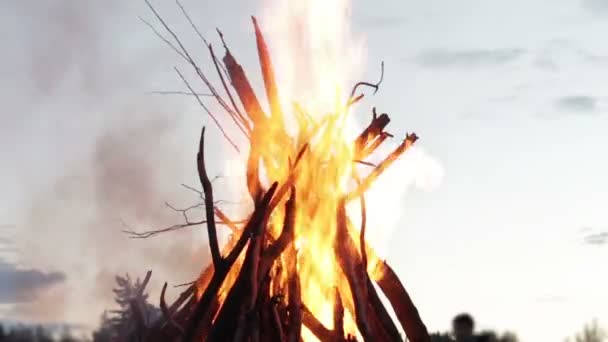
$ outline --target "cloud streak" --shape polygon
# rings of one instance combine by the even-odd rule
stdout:
[[[59,272],[46,272],[36,269],[27,269],[21,268],[16,265],[0,259],[0,304],[11,304],[36,300],[43,291],[54,285],[60,284],[66,280],[66,274]]]
[[[598,104],[598,100],[594,97],[585,95],[572,95],[559,98],[555,101],[555,106],[559,109],[566,112],[577,113],[594,113],[596,109]]]
[[[585,8],[594,12],[594,14],[608,14],[608,2],[604,0],[582,0],[582,3]]]
[[[516,48],[480,49],[463,49],[459,50],[453,49],[440,49],[430,49],[422,52],[416,59],[419,64],[425,67],[434,68],[473,68],[503,65],[514,61],[520,58],[525,52],[525,50]]]

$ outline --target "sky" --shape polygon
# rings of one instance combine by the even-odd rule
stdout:
[[[391,115],[390,132],[415,132],[421,137],[416,151],[393,168],[378,186],[391,200],[371,208],[391,207],[384,252],[407,287],[429,329],[446,331],[454,314],[465,311],[474,315],[480,327],[515,331],[523,341],[561,341],[595,318],[608,327],[608,246],[600,237],[590,244],[587,236],[608,231],[608,177],[604,146],[608,146],[608,95],[604,82],[608,77],[608,50],[602,32],[608,32],[608,0],[556,0],[368,1],[352,0],[352,34],[365,40],[361,78],[377,79],[380,61],[385,61],[385,77],[379,92],[365,103]],[[209,141],[223,141],[216,128],[191,98],[150,93],[185,89],[172,67],[185,65],[137,17],[153,20],[143,1],[0,1],[0,64],[2,104],[0,134],[2,194],[0,198],[0,318],[94,326],[111,300],[114,275],[127,272],[139,277],[152,268],[151,297],[155,299],[163,282],[182,283],[193,279],[208,260],[203,232],[190,230],[147,240],[129,240],[121,230],[164,227],[182,219],[163,204],[186,207],[199,199],[179,184],[197,185],[193,158],[201,124],[209,125]],[[209,1],[182,1],[206,37],[214,37],[214,28],[219,26],[245,69],[258,70],[249,14],[262,15],[275,0]],[[207,54],[172,1],[158,0],[153,2],[208,67]],[[212,172],[226,178],[218,184],[228,202],[238,194],[225,161],[230,149],[220,142],[211,150]]]

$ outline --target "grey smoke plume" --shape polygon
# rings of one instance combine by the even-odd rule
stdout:
[[[136,17],[148,15],[143,2],[107,1],[25,0],[0,2],[0,35],[7,53],[0,54],[0,71],[9,77],[0,79],[0,90],[3,94],[0,131],[0,158],[13,167],[0,169],[0,177],[7,180],[0,206],[14,208],[18,229],[13,238],[16,251],[16,265],[54,275],[64,275],[43,291],[38,291],[35,301],[13,304],[5,316],[12,319],[96,324],[100,314],[112,304],[112,289],[115,274],[128,272],[139,277],[152,268],[151,301],[155,302],[163,281],[174,284],[191,281],[208,261],[204,230],[200,227],[145,240],[130,240],[121,230],[126,228],[141,229],[157,228],[181,222],[182,216],[164,206],[165,200],[180,208],[198,202],[198,195],[180,187],[181,183],[197,186],[194,160],[200,126],[209,120],[189,98],[152,95],[145,93],[152,90],[182,90],[183,86],[171,70],[175,64],[186,69],[172,51],[164,46]],[[208,134],[211,164],[222,166],[222,160],[233,155],[223,148],[220,136],[211,125]],[[185,20],[176,16],[173,2],[158,3],[158,9],[183,26]],[[206,3],[196,2],[195,11],[208,7]],[[211,174],[217,175],[219,168],[211,166]],[[169,298],[180,291],[170,288]],[[218,199],[224,198],[219,190]]]

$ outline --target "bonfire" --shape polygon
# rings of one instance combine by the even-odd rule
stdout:
[[[364,96],[363,89],[370,88],[377,92],[380,82],[360,82],[355,84],[346,101],[338,104],[318,120],[296,103],[290,109],[282,107],[279,99],[280,85],[276,83],[270,52],[255,18],[253,25],[269,111],[264,111],[245,72],[228,47],[219,31],[224,50],[223,59],[219,60],[210,44],[202,37],[181,5],[184,14],[206,45],[221,83],[222,95],[196,64],[176,35],[149,3],[154,14],[176,43],[155,32],[190,65],[209,90],[214,98],[249,143],[246,165],[246,186],[254,208],[243,221],[234,220],[214,204],[214,191],[205,164],[205,130],[203,126],[196,160],[205,206],[206,223],[212,263],[202,271],[198,279],[171,304],[165,302],[166,282],[159,301],[164,318],[146,331],[146,341],[396,341],[429,341],[427,330],[403,284],[390,266],[379,257],[366,238],[366,192],[390,165],[419,139],[415,133],[407,134],[393,151],[376,164],[365,161],[392,135],[385,131],[390,120],[388,114],[372,111],[368,126],[353,140],[346,136],[348,114]],[[207,112],[233,148],[240,149],[180,72],[176,70],[192,94]],[[361,224],[356,225],[346,212],[347,205],[356,200],[360,208]],[[222,248],[218,241],[218,225],[231,229],[231,237]],[[297,123],[297,133],[289,133],[286,123],[289,119]]]

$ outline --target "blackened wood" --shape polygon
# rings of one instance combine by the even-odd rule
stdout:
[[[381,300],[370,278],[367,276],[367,285],[370,308],[375,311],[375,314],[382,329],[385,333],[390,341],[403,341],[400,333],[387,310]]]
[[[303,325],[307,328],[322,342],[334,342],[336,339],[336,337],[332,331],[324,326],[312,313],[304,304],[302,310],[302,321]]]
[[[264,252],[260,261],[260,266],[259,277],[266,277],[271,267],[274,262],[294,239],[295,229],[296,190],[292,185],[290,197],[286,203],[285,208],[285,218],[283,228],[277,240],[272,243]]]
[[[335,287],[333,319],[334,317],[334,332],[336,336],[342,340],[344,339],[344,308],[339,290],[339,288]]]
[[[383,130],[388,124],[391,120],[387,114],[382,114],[379,116],[374,115],[371,122],[364,130],[355,140],[355,159],[363,159],[361,153],[368,143],[381,134]]]
[[[220,288],[224,281],[227,274],[249,240],[251,231],[261,225],[267,216],[268,205],[274,194],[278,185],[275,182],[268,191],[256,205],[255,209],[234,248],[221,264],[219,268],[214,269],[214,274],[210,282],[204,292],[200,300],[197,304],[191,316],[188,320],[182,339],[183,342],[189,342],[193,340],[198,326],[208,309],[213,300],[217,295]]]
[[[167,322],[169,324],[180,332],[183,332],[183,328],[177,323],[175,321],[173,318],[173,312],[171,312],[167,306],[165,299],[165,294],[167,287],[167,283],[165,282],[160,295],[160,308],[163,315],[163,316]]]
[[[299,275],[297,271],[297,256],[295,248],[295,244],[292,239],[289,258],[288,281],[288,307],[289,317],[287,342],[297,342],[301,335],[301,328],[303,321],[303,305],[301,297],[301,285]]]
[[[213,189],[205,167],[204,140],[205,127],[203,127],[200,138],[198,154],[197,155],[197,166],[199,178],[204,192],[205,211],[206,215],[209,244],[214,267],[217,269],[222,261],[219,249],[219,244],[218,244],[215,220]]]

